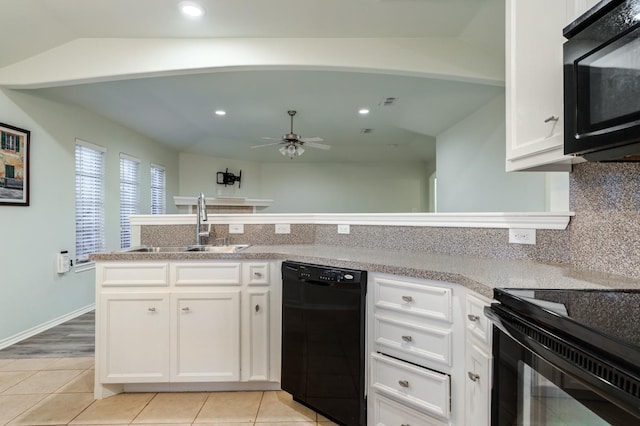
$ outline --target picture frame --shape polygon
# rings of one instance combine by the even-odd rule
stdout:
[[[30,174],[29,169],[30,131],[6,124],[0,122],[0,205],[29,206],[29,180]]]

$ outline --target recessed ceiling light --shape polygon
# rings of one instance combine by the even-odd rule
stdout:
[[[183,15],[194,18],[200,17],[204,15],[205,11],[203,7],[199,4],[195,2],[191,1],[183,1],[178,4],[180,10]]]
[[[216,109],[215,114],[219,116],[223,116],[226,115],[226,111],[222,110],[217,110]]]
[[[365,108],[363,108],[358,111],[360,113],[358,114],[364,115],[369,114],[370,110]]]

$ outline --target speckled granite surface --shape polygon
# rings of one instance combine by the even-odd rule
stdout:
[[[575,217],[570,221],[569,230],[570,263],[577,268],[607,272],[640,279],[640,163],[623,164],[619,163],[583,163],[574,166],[574,170],[570,175],[570,209],[575,212]]]
[[[397,250],[373,249],[319,245],[271,245],[267,246],[252,246],[242,252],[233,254],[194,253],[101,253],[90,256],[95,260],[102,261],[144,260],[191,260],[224,259],[246,260],[257,259],[291,260],[398,275],[457,283],[491,299],[493,288],[500,287],[531,288],[631,288],[640,289],[640,280],[630,279],[618,276],[579,270],[565,266],[545,264],[531,261],[484,258],[468,256]]]

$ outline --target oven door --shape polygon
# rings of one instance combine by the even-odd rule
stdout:
[[[536,346],[515,327],[498,319],[490,312],[486,310],[487,314],[498,325],[494,327],[493,338],[494,371],[492,397],[492,425],[578,425],[582,426],[599,425],[625,425],[640,424],[640,417],[636,417],[640,408],[637,403],[621,400],[616,396],[614,390],[610,393],[593,385],[592,378],[585,374],[576,373],[577,369],[569,372],[569,368],[541,351],[536,351]]]

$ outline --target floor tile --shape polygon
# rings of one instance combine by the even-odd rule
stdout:
[[[94,357],[75,357],[71,358],[62,358],[53,363],[46,368],[48,370],[84,370],[88,369],[93,368],[94,364]]]
[[[104,425],[105,423],[114,424],[129,424],[145,407],[155,395],[154,393],[123,393],[107,398],[95,401],[71,422],[72,425],[81,424],[85,425],[96,424]]]
[[[318,414],[317,420],[319,425],[324,426],[331,426],[336,425],[336,426],[338,425],[320,414]]]
[[[54,394],[48,396],[9,424],[14,425],[64,425],[69,422],[93,402],[93,394],[86,393],[84,394]]]
[[[244,423],[245,422],[239,423],[234,422],[231,422],[227,423],[194,423],[194,425],[201,426],[254,426],[254,422]],[[306,425],[302,425],[298,424],[298,426],[304,426]],[[261,426],[263,426],[260,424],[256,424]],[[147,426],[151,426],[149,425],[144,425]],[[164,425],[162,426],[166,426],[168,425]]]
[[[23,359],[16,359],[9,363],[5,365],[0,365],[0,371],[13,371],[36,370],[41,370],[45,369],[50,365],[54,363],[61,358],[25,358]]]
[[[0,369],[1,369],[5,366],[15,361],[17,359],[0,359]]]
[[[288,422],[309,421],[315,424],[316,418],[316,413],[310,409],[294,401],[291,395],[283,391],[266,391],[264,394],[256,422]]]
[[[263,394],[263,392],[212,392],[209,396],[197,417],[194,423],[198,424],[202,423],[247,422],[251,423],[255,421]]]
[[[6,390],[22,381],[36,373],[35,371],[17,371],[13,372],[0,372],[0,394]]]
[[[146,423],[192,423],[207,399],[208,393],[158,393],[134,420],[132,424]]]
[[[88,370],[83,372],[74,378],[65,385],[60,388],[55,392],[59,393],[89,393],[94,391],[94,382],[95,372],[92,370]]]
[[[266,423],[259,422],[255,423],[255,426],[316,426],[317,424],[316,422],[302,421],[287,421],[283,422],[264,422]]]
[[[81,370],[55,370],[51,371],[39,371],[12,387],[4,391],[3,394],[21,394],[44,393],[53,393],[61,387],[65,385],[82,372]]]
[[[32,407],[46,397],[46,394],[34,394],[30,395],[0,395],[0,425],[4,425],[17,416],[23,413],[28,409]]]

